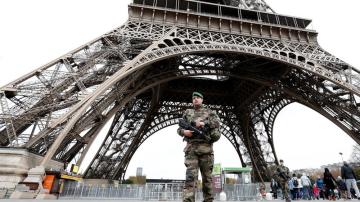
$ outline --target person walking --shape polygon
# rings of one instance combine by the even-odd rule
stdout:
[[[343,166],[341,168],[341,176],[345,181],[345,182],[347,189],[348,199],[351,199],[351,191],[350,193],[351,188],[353,188],[356,194],[356,196],[360,201],[360,195],[359,190],[356,183],[356,176],[353,170],[347,163],[348,162],[344,162]]]
[[[324,184],[323,179],[319,176],[317,176],[316,184],[319,190],[319,194],[320,198],[324,199],[326,198],[324,192]]]
[[[311,200],[311,195],[313,195],[309,192],[311,192],[311,182],[309,178],[307,177],[305,173],[303,173],[303,174],[300,179],[301,179],[301,182],[303,186],[302,194],[302,199],[309,200]]]
[[[294,187],[292,178],[291,177],[288,181],[288,185],[291,197],[290,195],[290,197],[293,201],[295,197]]]
[[[318,188],[316,182],[313,186],[313,190],[312,188],[314,199],[320,200],[319,199],[320,193],[320,189]]]
[[[346,184],[340,175],[339,177],[338,175],[337,179],[336,183],[337,183],[339,191],[340,195],[339,193],[339,198],[346,199],[347,199],[348,195],[347,197],[347,189]]]
[[[325,189],[325,194],[328,200],[336,200],[335,194],[334,191],[336,187],[336,181],[330,172],[328,168],[323,169],[325,170],[323,176],[324,174],[323,181],[324,179]]]
[[[292,175],[291,182],[293,186],[293,200],[297,200],[300,199],[299,190],[299,181],[295,173]]]
[[[273,194],[273,198],[276,199],[277,199],[277,196],[278,184],[274,178],[273,179],[272,177],[270,186],[271,188],[271,193]]]
[[[280,158],[279,163],[275,168],[274,174],[273,177],[280,187],[282,191],[283,196],[286,202],[290,202],[289,191],[288,182],[287,184],[289,177],[289,168],[284,165],[284,161],[281,159]]]

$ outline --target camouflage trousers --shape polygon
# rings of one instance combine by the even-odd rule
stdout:
[[[212,202],[214,198],[213,199],[212,186],[212,173],[214,161],[214,157],[212,145],[204,143],[202,144],[198,144],[188,143],[184,150],[185,154],[185,158],[186,174],[185,184],[183,194],[183,202],[195,202],[196,182],[197,183],[199,168],[202,176],[202,187],[204,202]]]
[[[278,181],[278,183],[280,186],[282,190],[283,195],[285,199],[289,199],[290,198],[289,195],[289,191],[288,182],[285,180],[282,179]]]

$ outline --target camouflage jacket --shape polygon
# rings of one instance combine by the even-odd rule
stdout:
[[[289,177],[290,179],[290,173],[289,168],[285,167],[287,166],[281,165],[277,165],[276,168],[275,174],[282,180],[287,180]],[[284,179],[285,177],[286,179]]]
[[[210,143],[216,142],[220,137],[221,135],[219,129],[220,124],[220,120],[217,114],[213,111],[203,106],[197,110],[193,109],[187,109],[184,113],[182,117],[185,121],[190,122],[188,123],[199,121],[203,121],[207,127],[208,126],[210,128],[207,134],[206,135],[210,137],[211,141]],[[183,133],[183,129],[179,128],[178,130],[178,134],[183,137],[185,141],[190,142],[197,142],[201,143],[202,142],[207,142],[203,139],[191,138],[184,137]]]

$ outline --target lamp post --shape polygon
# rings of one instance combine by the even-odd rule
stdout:
[[[342,151],[341,153],[340,151],[339,153],[341,157],[343,163],[344,162],[343,155]]]

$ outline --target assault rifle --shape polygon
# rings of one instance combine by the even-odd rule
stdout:
[[[195,127],[195,123],[194,122],[190,123],[181,118],[179,120],[179,124],[180,128],[184,129],[185,130],[189,130],[193,131],[193,136],[189,139],[193,139],[198,138],[206,140],[208,142],[212,141],[211,140],[211,138],[207,135],[206,135],[209,130],[209,127],[205,125],[203,128],[199,128]]]
[[[288,177],[284,172],[282,172],[280,168],[277,168],[278,175],[285,180],[288,180],[289,179],[289,175]]]

